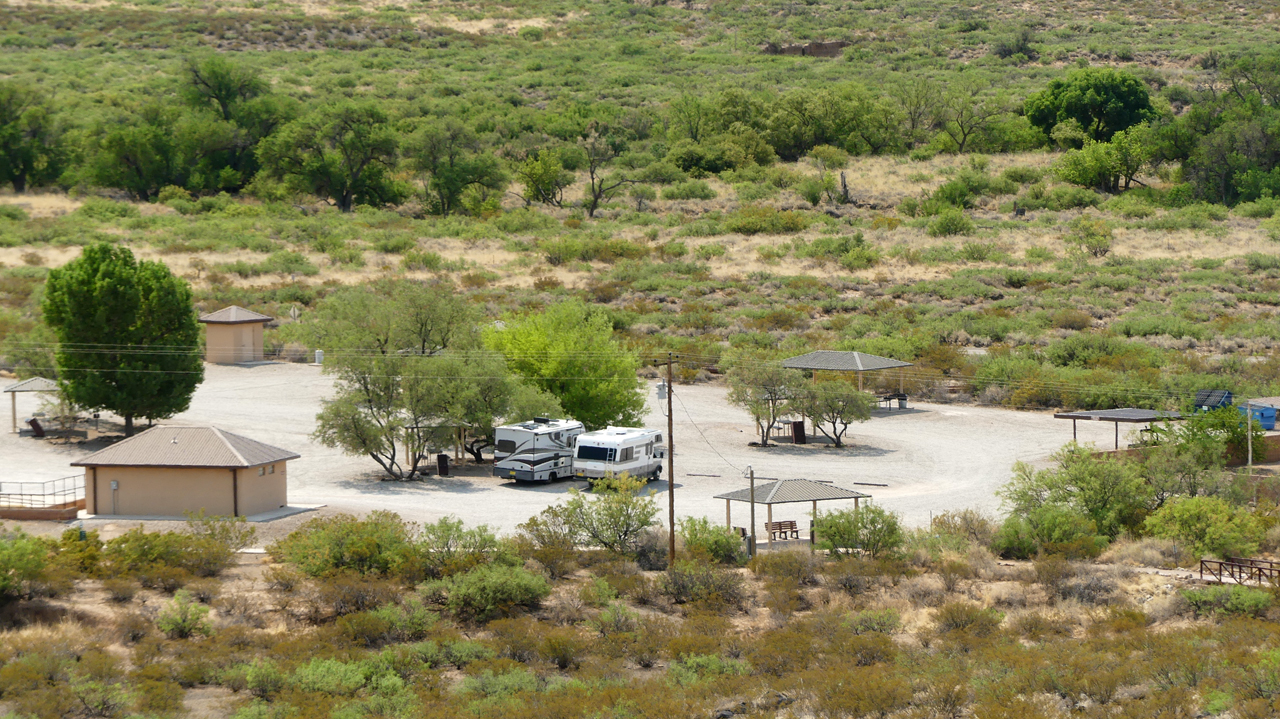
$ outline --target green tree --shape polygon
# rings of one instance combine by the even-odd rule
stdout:
[[[1117,459],[1095,456],[1091,448],[1071,443],[1052,456],[1056,466],[1037,471],[1027,463],[1019,462],[1014,465],[1014,478],[998,492],[1012,514],[1028,518],[1040,507],[1051,504],[1066,506],[1091,520],[1100,532],[1112,539],[1124,530],[1135,530],[1140,526],[1151,492],[1135,465]]]
[[[165,419],[187,409],[197,385],[203,380],[203,365],[200,355],[200,334],[189,286],[160,262],[137,261],[127,248],[104,243],[87,246],[79,258],[50,272],[42,307],[45,320],[58,337],[59,346],[55,356],[61,386],[67,398],[80,407],[109,410],[124,418],[126,435],[132,435],[134,418]]]
[[[486,345],[504,356],[511,368],[534,386],[557,397],[564,412],[592,429],[613,425],[634,425],[640,422],[646,409],[643,386],[636,374],[640,360],[614,340],[611,322],[606,314],[575,299],[552,306],[539,313],[506,319],[503,327],[489,329],[484,336]]]
[[[1059,123],[1075,120],[1094,141],[1109,142],[1115,133],[1156,118],[1157,114],[1152,106],[1146,85],[1131,74],[1111,68],[1087,68],[1070,72],[1066,78],[1052,80],[1046,89],[1029,97],[1023,107],[1032,125],[1040,129],[1048,136]]]
[[[584,193],[584,203],[588,217],[593,217],[600,205],[616,196],[625,186],[636,181],[622,174],[605,174],[607,165],[625,149],[626,144],[620,136],[609,134],[608,128],[594,129],[588,137],[581,141],[581,147],[585,153],[588,183]]]
[[[1055,163],[1054,172],[1064,181],[1110,193],[1116,193],[1130,188],[1136,177],[1150,162],[1154,154],[1154,147],[1150,139],[1151,132],[1148,126],[1144,124],[1114,133],[1110,142],[1095,142],[1086,138],[1083,148],[1078,150],[1069,150]]]
[[[155,101],[134,111],[121,114],[102,122],[93,134],[97,137],[91,163],[85,170],[93,182],[101,186],[124,189],[143,202],[152,199],[162,187],[170,185],[185,187],[190,162],[182,154],[179,128],[181,112],[176,108]]]
[[[1251,556],[1256,552],[1265,532],[1263,525],[1246,507],[1234,507],[1222,499],[1214,497],[1184,497],[1172,501],[1146,519],[1144,528],[1154,536],[1192,544],[1195,552],[1202,555],[1210,554],[1222,558]]]
[[[497,159],[490,154],[481,152],[479,140],[475,133],[453,117],[429,123],[415,134],[408,144],[406,154],[413,169],[423,175],[425,189],[429,193],[433,209],[440,214],[447,215],[456,210],[464,191],[472,186],[497,191],[506,186],[507,178],[499,166]]]
[[[10,183],[16,193],[23,193],[29,184],[38,186],[50,183],[62,173],[67,159],[63,140],[63,128],[47,97],[37,89],[11,82],[0,82],[0,182]]]
[[[215,54],[202,58],[189,58],[184,65],[182,93],[183,99],[192,107],[212,107],[224,121],[233,121],[236,117],[236,110],[239,105],[267,93],[269,84],[262,79],[257,71],[242,65],[234,64],[223,55]]]
[[[20,527],[9,531],[0,524],[0,603],[23,594],[28,583],[39,578],[44,570],[49,560],[49,549],[37,538],[25,533]]]
[[[873,403],[871,396],[846,381],[811,382],[800,391],[791,405],[793,409],[812,419],[819,431],[833,442],[835,447],[843,447],[843,437],[851,423],[870,420]]]
[[[937,120],[940,128],[954,143],[956,152],[963,153],[975,139],[981,136],[1008,113],[1004,100],[989,93],[990,84],[980,80],[973,79],[952,83],[950,90],[945,93],[938,106]]]
[[[819,541],[824,547],[836,552],[842,552],[854,549],[862,549],[874,557],[896,552],[905,540],[899,515],[876,505],[870,505],[857,509],[839,510],[821,513],[818,517],[815,526]]]
[[[578,543],[601,547],[612,553],[629,556],[637,553],[643,533],[654,524],[659,511],[652,492],[644,492],[645,480],[624,475],[607,482],[596,482],[596,491],[591,497],[575,489],[570,491],[571,497],[564,505],[564,516]]]
[[[350,212],[356,204],[379,205],[400,200],[404,190],[392,175],[398,149],[398,135],[391,126],[386,113],[372,103],[344,102],[313,112],[288,124],[261,143],[258,155],[266,171],[283,180],[292,190],[312,194],[332,202],[343,212]]]
[[[731,359],[727,376],[730,390],[728,397],[730,402],[748,411],[757,425],[761,445],[768,445],[771,431],[778,423],[779,419],[790,411],[790,403],[802,389],[804,381],[803,375],[797,370],[783,368],[779,362],[758,354],[743,354]]]
[[[536,201],[541,203],[559,207],[563,204],[563,194],[565,189],[573,183],[573,175],[564,169],[560,151],[552,149],[533,153],[515,168],[514,174],[524,188],[522,198],[527,206]]]

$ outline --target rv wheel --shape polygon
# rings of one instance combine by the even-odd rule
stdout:
[[[553,472],[549,474],[548,479],[549,482],[554,482],[558,480],[558,475],[554,472]]]

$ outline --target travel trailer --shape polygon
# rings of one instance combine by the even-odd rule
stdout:
[[[583,478],[592,479],[625,472],[637,477],[656,479],[660,476],[665,452],[662,433],[658,430],[638,428],[608,427],[606,429],[585,433],[577,438],[577,450],[574,456],[573,466],[575,476]]]
[[[586,431],[581,422],[569,419],[536,418],[531,421],[497,427],[495,431],[495,443],[493,475],[523,481],[547,482],[572,476],[573,455],[576,439]]]

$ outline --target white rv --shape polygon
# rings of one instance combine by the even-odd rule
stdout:
[[[503,426],[495,428],[494,476],[510,478],[520,481],[551,481],[572,476],[572,465],[575,440],[586,431],[582,423],[571,419],[558,419],[536,418],[531,421]]]
[[[573,462],[574,476],[592,479],[625,472],[633,476],[656,480],[662,472],[662,461],[665,455],[663,436],[659,430],[621,427],[608,427],[604,429],[586,433],[579,436]]]

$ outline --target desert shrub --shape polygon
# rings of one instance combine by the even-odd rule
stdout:
[[[1084,217],[1079,217],[1068,224],[1069,231],[1064,237],[1064,242],[1070,247],[1076,251],[1096,257],[1104,257],[1112,250],[1113,234],[1112,229],[1106,221]]]
[[[140,589],[139,585],[136,581],[126,578],[110,578],[103,581],[103,587],[106,591],[110,601],[118,603],[127,603],[131,601]]]
[[[1181,595],[1193,611],[1199,616],[1242,616],[1261,617],[1273,603],[1273,596],[1268,591],[1237,585],[1231,586],[1213,586],[1200,589],[1192,589],[1184,590]]]
[[[309,600],[313,607],[313,619],[319,619],[328,613],[338,616],[375,609],[393,600],[398,592],[397,586],[389,581],[363,575],[351,570],[333,572],[316,582],[310,595]]]
[[[552,506],[517,527],[519,532],[513,546],[518,555],[537,561],[553,579],[558,579],[573,571],[577,565],[577,554],[573,532],[564,515],[564,509],[560,506]]]
[[[1076,573],[1075,566],[1059,555],[1049,555],[1036,560],[1033,566],[1037,582],[1044,586],[1047,593],[1054,597],[1061,596],[1063,587]]]
[[[660,591],[677,604],[690,604],[712,611],[734,608],[741,609],[745,607],[747,596],[741,577],[735,571],[718,569],[708,565],[685,561],[670,567],[659,582]]]
[[[728,659],[715,655],[688,655],[670,663],[668,667],[668,675],[671,681],[680,686],[686,687],[714,680],[724,676],[742,676],[750,673],[751,665],[743,659]]]
[[[445,262],[443,257],[434,251],[426,250],[404,249],[401,261],[402,268],[409,271],[438,271],[443,269]]]
[[[926,231],[929,236],[947,236],[971,234],[975,229],[974,223],[960,209],[947,209],[936,215],[926,226]]]
[[[1032,184],[1041,181],[1044,175],[1043,170],[1027,166],[1011,166],[1002,171],[1001,177],[1011,182],[1019,184]]]
[[[804,549],[792,551],[787,550],[761,553],[752,558],[748,566],[756,576],[777,579],[788,579],[799,585],[817,585],[819,581],[819,574],[823,567],[824,561],[822,557]]]
[[[815,527],[821,546],[836,552],[843,552],[860,548],[874,557],[893,554],[901,547],[904,537],[899,516],[876,505],[870,505],[858,510],[841,510],[819,514]]]
[[[446,576],[466,571],[494,560],[502,554],[499,541],[486,524],[467,528],[461,520],[445,517],[437,522],[422,525],[413,543],[411,559],[402,560],[397,571],[409,581]]]
[[[1112,601],[1118,588],[1116,581],[1108,573],[1097,571],[1079,572],[1074,576],[1058,585],[1058,596],[1064,599],[1072,599],[1086,605],[1105,606]]]
[[[492,699],[511,696],[523,692],[533,692],[541,688],[541,683],[536,675],[524,668],[509,668],[497,671],[487,668],[464,678],[458,689],[463,694],[475,695]]]
[[[1029,612],[1018,617],[1012,621],[1011,626],[1012,630],[1032,641],[1037,641],[1046,638],[1066,637],[1071,635],[1072,628],[1069,622],[1042,612]]]
[[[171,601],[160,612],[156,620],[156,626],[170,638],[183,639],[199,634],[208,635],[212,633],[212,628],[207,618],[210,609],[198,603],[192,595],[184,590],[178,590]]]
[[[18,222],[23,222],[29,219],[29,216],[24,209],[15,205],[8,204],[4,204],[0,206],[0,219]]]
[[[706,261],[719,257],[724,256],[728,250],[724,245],[717,243],[709,243],[697,247],[695,251],[696,256],[699,260]]]
[[[996,531],[996,526],[990,517],[977,509],[967,508],[967,509],[947,511],[934,517],[930,528],[932,532],[949,535],[963,539],[967,542],[981,546],[986,546],[990,544]]]
[[[880,610],[864,610],[850,616],[845,622],[845,626],[856,635],[862,635],[872,633],[893,634],[901,629],[901,619],[897,610],[891,608]]]
[[[303,584],[306,577],[299,570],[287,565],[271,566],[265,573],[263,577],[268,589],[285,594],[291,594],[297,591]]]
[[[761,633],[752,644],[746,648],[745,655],[757,673],[775,676],[783,676],[808,669],[817,659],[814,647],[817,638],[810,632],[801,629],[785,626]]]
[[[558,222],[554,218],[530,208],[521,208],[504,213],[493,218],[489,221],[496,228],[504,232],[512,234],[524,234],[542,231],[555,230],[558,226]]]
[[[1268,196],[1259,199],[1253,202],[1244,202],[1240,203],[1233,208],[1233,212],[1242,217],[1257,219],[1264,219],[1273,217],[1280,209],[1280,199]]]
[[[646,532],[655,522],[659,510],[651,494],[642,493],[645,483],[642,479],[620,476],[608,482],[597,482],[591,497],[572,490],[570,498],[563,506],[563,519],[575,536],[575,541],[600,547],[611,553],[638,558],[642,552]]]
[[[1154,537],[1179,541],[1192,546],[1197,554],[1211,554],[1222,558],[1250,556],[1256,552],[1265,532],[1263,525],[1246,507],[1234,507],[1221,498],[1199,496],[1174,499],[1145,520],[1145,527]]]
[[[302,691],[322,693],[341,696],[352,696],[367,684],[366,669],[359,664],[339,661],[335,659],[314,658],[309,662],[297,667],[288,679],[290,685]]]
[[[584,604],[595,607],[604,607],[618,598],[617,590],[603,577],[592,577],[580,590],[578,595]]]
[[[485,565],[448,579],[447,606],[458,616],[482,620],[508,615],[519,609],[536,607],[550,592],[551,588],[545,579],[521,568],[498,565]]]
[[[191,582],[185,585],[186,590],[198,601],[203,604],[209,605],[217,598],[221,591],[221,582],[215,579],[203,579]]]
[[[174,593],[191,581],[192,575],[186,569],[157,563],[137,570],[134,575],[143,587],[160,591],[170,594]]]
[[[578,667],[587,652],[588,643],[577,629],[570,627],[554,627],[542,632],[538,644],[538,653],[540,657],[554,664],[562,670]]]
[[[496,657],[496,653],[491,647],[479,642],[467,640],[461,640],[448,643],[444,645],[444,657],[447,662],[459,669],[463,669],[472,663],[487,661]]]
[[[85,200],[80,207],[76,209],[75,213],[85,217],[101,221],[109,221],[128,218],[136,218],[140,216],[138,208],[132,204],[95,197],[90,197]]]
[[[965,602],[953,602],[942,605],[935,611],[934,620],[938,631],[943,633],[961,631],[977,636],[987,636],[997,631],[1003,619],[1003,614],[993,609],[987,609]]]
[[[696,556],[705,557],[717,563],[731,565],[742,565],[746,559],[745,548],[739,536],[729,528],[711,524],[705,517],[693,517],[682,519],[679,524],[679,534],[687,551],[691,552]]]
[[[413,642],[421,640],[427,636],[438,621],[438,615],[426,608],[421,600],[411,596],[402,605],[388,604],[375,609],[346,614],[340,617],[337,623],[339,630],[349,641],[371,647],[390,642]]]
[[[397,514],[375,510],[362,519],[346,514],[311,519],[301,527],[268,547],[267,552],[278,562],[289,562],[308,575],[316,577],[344,570],[365,574],[392,574],[410,553],[410,529]]]
[[[706,181],[693,179],[680,182],[664,188],[661,193],[662,199],[667,200],[709,200],[717,198],[717,194]]]
[[[1190,566],[1198,559],[1189,552],[1185,544],[1171,540],[1147,537],[1134,540],[1119,540],[1111,544],[1099,558],[1101,562],[1171,569],[1182,566]]]
[[[337,624],[338,629],[346,640],[358,646],[369,647],[375,647],[381,644],[386,638],[390,630],[390,622],[371,613],[359,612],[339,617]]]
[[[787,234],[801,232],[812,223],[808,214],[794,211],[781,211],[769,206],[747,205],[725,216],[721,224],[725,231],[749,235],[760,234]]]
[[[824,717],[884,717],[907,706],[912,698],[911,683],[897,671],[878,666],[869,666],[833,671],[814,671],[811,681],[814,691],[817,715]]]
[[[650,251],[648,247],[625,239],[615,238],[583,237],[562,237],[564,238],[541,240],[538,246],[549,265],[558,266],[574,261],[591,262],[589,261],[614,262],[623,259],[639,259],[648,255]]]

